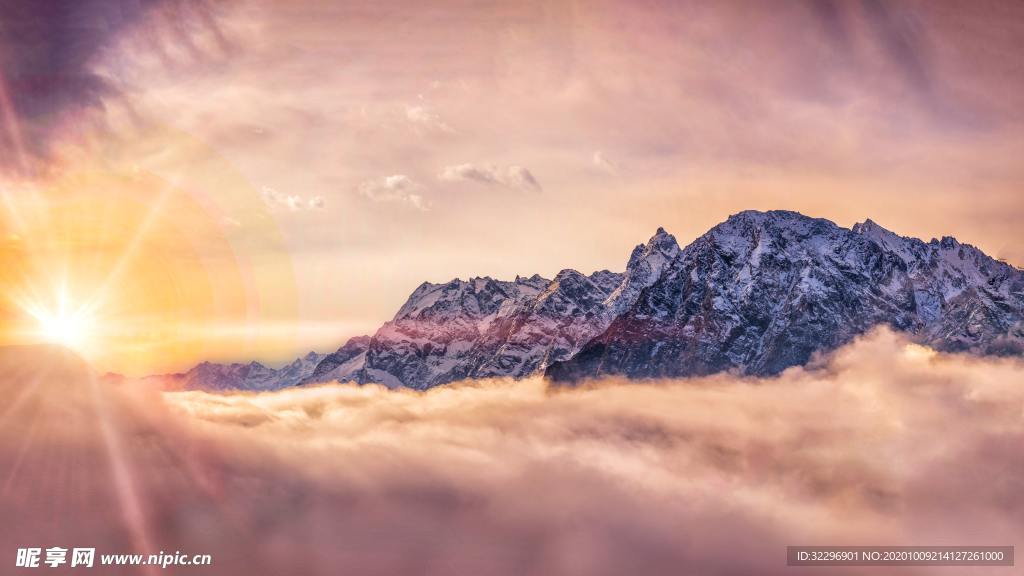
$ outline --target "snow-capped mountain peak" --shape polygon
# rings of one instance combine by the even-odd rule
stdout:
[[[183,376],[194,387],[260,389],[333,380],[425,388],[467,378],[523,377],[544,372],[558,381],[612,374],[634,377],[683,376],[729,370],[765,376],[806,362],[813,354],[834,349],[874,326],[884,324],[936,349],[1001,354],[1024,353],[1024,272],[948,236],[927,242],[899,235],[868,219],[847,230],[830,221],[789,211],[744,211],[729,217],[684,248],[662,228],[632,251],[623,274],[603,270],[586,275],[572,269],[561,270],[552,281],[537,275],[506,281],[483,277],[419,285],[393,318],[371,336],[353,338],[331,355],[309,354],[277,370],[258,364],[201,364]]]
[[[175,387],[185,389],[218,390],[246,390],[257,391],[277,389],[298,384],[311,375],[326,355],[311,352],[277,369],[269,367],[259,362],[221,364],[210,362],[203,362],[183,373],[164,375],[158,377],[170,383]]]
[[[680,248],[674,236],[666,232],[663,227],[659,227],[654,235],[644,244],[637,245],[631,253],[622,282],[608,297],[606,304],[613,315],[617,315],[632,305],[643,289],[651,285],[662,273],[666,265],[676,258],[680,252]]]
[[[831,222],[786,211],[746,212],[734,215],[685,248],[629,310],[616,317],[607,330],[585,346],[571,359],[548,368],[552,378],[568,380],[611,373],[637,377],[681,376],[731,370],[760,375],[774,374],[788,367],[805,363],[814,353],[833,349],[878,324],[909,333],[913,338],[937,349],[986,353],[1020,353],[1024,348],[1024,273],[951,238],[929,242],[899,236],[868,220],[848,230]]]

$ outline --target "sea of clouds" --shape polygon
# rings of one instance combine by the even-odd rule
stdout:
[[[92,380],[89,391],[63,392],[81,405],[50,407],[51,398],[40,399],[34,415],[24,402],[0,419],[0,511],[21,519],[20,528],[0,528],[1,555],[32,539],[77,539],[106,547],[210,553],[214,569],[180,568],[190,574],[542,574],[561,575],[682,574],[885,573],[886,568],[787,569],[786,545],[1014,545],[1024,533],[1024,362],[1008,359],[937,354],[881,329],[827,357],[769,380],[724,376],[672,381],[632,382],[610,379],[575,388],[550,388],[541,380],[468,382],[421,392],[332,384],[259,394],[162,393],[124,383],[113,385]],[[950,568],[899,568],[900,574],[946,573]],[[59,508],[47,504],[47,493],[72,513],[56,525]],[[1004,574],[1007,568],[973,568],[956,572]],[[34,431],[27,450],[15,424]]]

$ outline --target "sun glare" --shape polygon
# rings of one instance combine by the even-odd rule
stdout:
[[[79,352],[86,352],[90,345],[95,328],[92,316],[85,307],[73,307],[64,288],[58,292],[56,305],[51,308],[38,304],[28,306],[27,309],[37,322],[36,336],[40,339],[49,343],[61,345],[75,350]]]
[[[124,169],[116,161],[112,171],[73,166],[56,178],[12,196],[0,186],[0,346],[48,343],[72,349],[98,369],[134,376],[173,371],[209,358],[235,355],[279,357],[307,335],[298,329],[299,311],[293,264],[283,237],[260,192],[209,149],[175,133],[160,131],[151,144],[170,149],[186,169],[157,174],[135,167]],[[245,234],[225,222],[223,214],[247,215]],[[268,317],[273,329],[261,328]],[[332,338],[317,334],[311,340]]]
[[[87,342],[89,329],[88,323],[82,318],[76,315],[67,315],[59,313],[45,317],[40,320],[40,334],[46,341],[77,349],[83,348]]]

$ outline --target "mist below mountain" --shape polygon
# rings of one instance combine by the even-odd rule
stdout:
[[[1020,359],[936,352],[907,340],[906,334],[880,327],[812,363],[767,379],[726,374],[645,382],[614,376],[554,388],[542,377],[470,379],[422,391],[353,384],[291,387],[273,392],[158,392],[155,388],[99,379],[74,355],[50,348],[0,350],[0,390],[9,401],[0,414],[0,514],[18,521],[0,524],[0,539],[11,547],[94,546],[99,554],[157,554],[160,550],[213,556],[212,567],[185,566],[172,573],[225,576],[362,574],[597,576],[628,574],[790,574],[784,560],[786,545],[1003,545],[1024,538],[1024,466],[1019,456],[1024,437],[1024,366]],[[903,568],[918,576],[947,573],[950,568]],[[957,567],[957,574],[990,574],[993,568]],[[836,567],[832,574],[863,574],[865,569]]]

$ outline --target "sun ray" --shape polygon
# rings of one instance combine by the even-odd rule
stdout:
[[[35,411],[31,417],[31,421],[22,441],[3,487],[3,494],[5,497],[9,495],[21,469],[26,456],[29,454],[36,436],[40,417],[39,411]],[[28,389],[20,396],[18,404],[30,395]],[[7,415],[13,414],[13,411],[7,411],[0,418],[0,426]],[[34,391],[41,378],[36,378],[30,391]]]
[[[278,354],[304,334],[264,329],[265,323],[289,324],[298,313],[293,269],[273,220],[263,217],[267,206],[248,181],[233,175],[226,184],[221,172],[212,181],[205,164],[178,173],[156,173],[132,166],[84,166],[32,186],[19,196],[14,188],[3,200],[16,204],[0,214],[5,231],[17,232],[18,240],[0,233],[0,248],[9,248],[0,257],[0,312],[11,321],[0,329],[0,341],[13,344],[51,342],[68,344],[100,369],[129,376],[174,371],[200,360],[250,352]],[[225,214],[237,214],[254,228],[245,234],[224,223]],[[256,325],[245,330],[216,330],[209,334],[202,326]],[[257,229],[267,239],[254,240]]]
[[[153,546],[141,500],[137,488],[134,472],[121,443],[120,433],[115,427],[111,414],[107,409],[103,392],[95,376],[90,375],[89,380],[94,413],[98,421],[103,442],[108,458],[122,514],[127,525],[135,548],[140,553],[146,553],[158,549]],[[144,566],[144,572],[148,574],[156,574],[156,568],[152,566]]]
[[[83,307],[89,314],[93,313],[104,304],[109,296],[110,289],[121,276],[128,265],[137,254],[144,239],[159,217],[170,194],[169,186],[164,182],[155,200],[138,226],[111,269],[107,274],[103,282]]]
[[[6,135],[15,151],[18,160],[19,166],[23,172],[27,170],[28,166],[27,155],[25,150],[24,143],[19,124],[7,87],[7,81],[3,74],[0,74],[0,113],[2,113],[3,121],[7,133]]]

